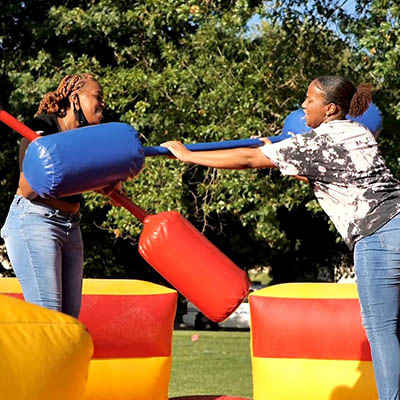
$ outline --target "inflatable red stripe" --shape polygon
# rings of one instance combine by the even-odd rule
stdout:
[[[171,335],[176,309],[177,293],[154,295],[84,295],[81,314],[79,318],[87,327],[93,338],[94,344],[94,358],[112,358],[151,357],[170,356],[171,344]]]
[[[361,317],[358,299],[351,298],[347,299],[331,299],[289,298],[250,296],[250,306],[252,318],[252,331],[253,351],[254,357],[275,358],[293,358],[371,361],[370,350],[366,335],[361,323]]]
[[[24,297],[22,293],[4,293],[0,292],[1,294],[5,294],[10,296],[13,297],[23,300],[24,300]]]

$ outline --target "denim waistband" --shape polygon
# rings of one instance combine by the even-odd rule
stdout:
[[[66,219],[72,222],[81,220],[81,214],[78,210],[78,212],[69,212],[63,211],[40,202],[36,202],[33,200],[29,200],[20,195],[16,195],[14,199],[15,204],[17,205],[21,203],[21,202],[25,203],[25,206],[31,206],[38,207],[42,209],[45,209],[52,213],[54,216],[58,216]]]

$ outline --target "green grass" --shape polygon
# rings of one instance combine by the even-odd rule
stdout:
[[[252,384],[250,350],[250,333],[246,331],[199,331],[175,330],[173,338],[173,361],[169,393],[169,397],[196,395],[200,394],[219,395],[240,396],[252,399]],[[191,338],[195,333],[199,334],[199,339],[193,342]]]

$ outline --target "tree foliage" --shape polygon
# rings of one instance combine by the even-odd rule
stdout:
[[[344,6],[345,2],[320,0],[304,1],[209,0],[197,1],[162,0],[122,1],[101,0],[60,2],[57,6],[50,2],[30,0],[4,5],[1,16],[0,59],[1,105],[25,122],[33,115],[43,94],[53,89],[66,73],[90,71],[98,76],[105,92],[107,121],[124,121],[138,129],[143,145],[158,145],[166,140],[179,139],[187,143],[235,139],[258,135],[269,136],[279,133],[286,115],[301,105],[308,83],[320,74],[339,74],[348,76],[356,82],[368,81],[376,87],[375,100],[384,113],[386,129],[381,136],[381,146],[393,171],[398,174],[395,127],[400,116],[399,90],[399,6],[388,0],[356,1],[357,13],[349,13]],[[182,164],[166,158],[147,158],[145,170],[132,181],[124,183],[128,194],[138,205],[152,213],[177,209],[243,268],[272,265],[275,282],[298,279],[317,279],[322,268],[329,268],[347,258],[349,254],[332,226],[313,198],[308,186],[269,170],[237,171],[220,171]],[[86,193],[86,215],[83,226],[86,249],[86,274],[92,276],[110,276],[139,277],[141,272],[149,279],[158,279],[138,257],[136,246],[142,225],[123,209],[110,207],[106,201],[95,193]],[[2,126],[3,137],[0,160],[2,190],[0,194],[3,204],[9,204],[16,186],[16,159],[18,138]],[[258,31],[249,30],[247,23],[254,14],[261,16]],[[4,206],[0,220],[4,220],[7,211]]]

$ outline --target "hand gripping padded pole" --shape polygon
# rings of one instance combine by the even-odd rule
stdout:
[[[219,322],[227,318],[240,304],[249,293],[249,283],[246,273],[238,267],[176,211],[172,211],[150,215],[132,202],[125,196],[117,192],[111,192],[110,197],[143,222],[144,228],[139,240],[139,251],[145,260],[190,301],[198,307],[204,315],[215,322]],[[74,178],[81,181],[75,188],[91,187],[78,175],[82,174],[87,178],[98,179],[93,171],[103,170],[101,161],[115,172],[103,171],[109,181],[120,180],[120,166],[115,167],[110,155],[117,157],[116,151],[120,150],[123,156],[119,162],[133,163],[129,174],[138,173],[142,167],[144,158],[142,146],[136,146],[137,142],[131,128],[122,124],[103,124],[104,129],[90,129],[82,128],[41,138],[34,132],[22,124],[17,124],[5,114],[1,113],[0,120],[8,122],[12,128],[34,142],[28,148],[28,152],[33,144],[41,142],[31,150],[29,165],[35,165],[35,157],[49,160],[42,164],[45,170],[59,169],[58,175],[67,176],[69,181]],[[92,150],[96,152],[100,150],[111,153],[99,160],[91,154],[87,156],[84,162],[79,159]],[[97,147],[97,138],[104,142],[108,134],[108,146],[102,143]],[[133,144],[135,151],[131,152],[122,147]],[[59,177],[53,172],[44,175],[44,182],[50,176]],[[125,146],[115,145],[114,140],[121,140]],[[57,139],[48,143],[44,140],[53,137]],[[84,136],[84,140],[75,140],[79,136]],[[133,157],[135,161],[130,161],[128,157]],[[74,162],[80,166],[69,165]],[[91,161],[95,166],[89,165]]]
[[[3,110],[0,110],[0,120],[2,121],[33,142],[28,148],[24,159],[23,170],[26,178],[34,191],[43,197],[60,197],[104,187],[135,176],[143,169],[145,156],[163,156],[171,154],[168,149],[160,146],[143,147],[138,137],[137,131],[125,123],[110,123],[80,128],[44,137],[40,137],[34,132]],[[281,135],[268,137],[273,143],[286,139],[295,134],[303,134],[311,129],[305,124],[304,111],[300,109],[289,114],[285,121]],[[186,145],[189,150],[196,151],[227,149],[241,147],[258,147],[264,144],[260,139],[244,139],[218,142],[190,144]],[[382,120],[379,109],[373,103],[361,117],[352,118],[367,126],[376,137],[382,127]]]
[[[143,147],[134,128],[127,124],[114,122],[80,128],[41,137],[1,109],[0,120],[2,121],[32,142],[26,150],[23,166],[24,175],[33,190],[42,197],[57,198],[83,192],[102,188],[136,176],[143,169],[145,156],[171,155],[168,149],[160,146],[150,147]],[[241,147],[258,147],[264,144],[260,139],[244,139],[218,142],[191,144],[185,146],[190,150],[195,151],[227,149]],[[281,140],[279,136],[269,138],[273,142]]]
[[[136,176],[143,169],[145,156],[158,156],[171,154],[168,149],[160,146],[143,148],[136,131],[128,124],[114,122],[94,126],[84,127],[39,138],[29,145],[24,158],[23,169],[26,178],[33,190],[41,196],[56,198],[101,188]],[[196,151],[226,149],[242,147],[258,147],[264,144],[260,139],[244,139],[228,141],[192,144],[186,145],[189,150]],[[272,141],[278,141],[280,137],[271,137]]]

